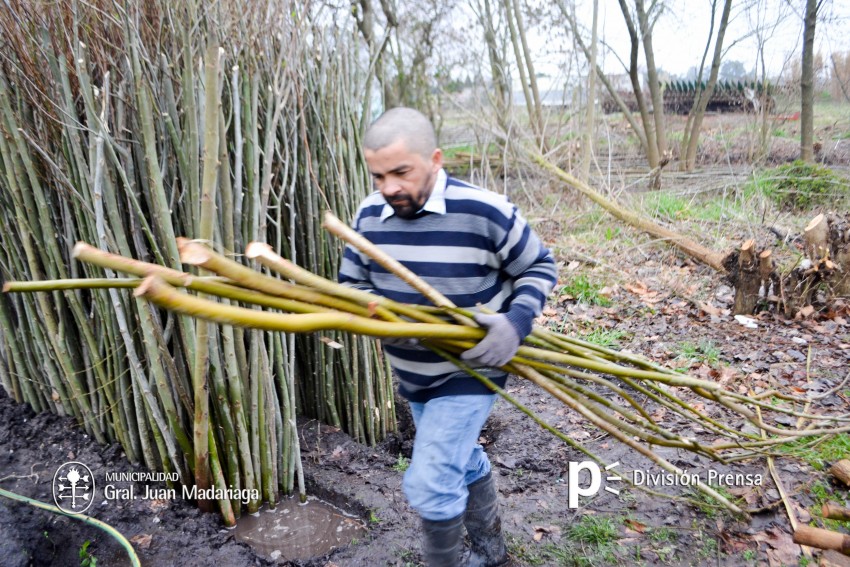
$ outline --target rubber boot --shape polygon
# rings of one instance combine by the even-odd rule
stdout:
[[[453,519],[442,521],[434,521],[423,519],[422,523],[424,536],[423,543],[423,552],[427,567],[457,567],[460,563],[460,554],[462,546],[462,536],[464,515],[462,514]]]
[[[504,539],[502,534],[495,482],[490,472],[485,476],[468,486],[469,494],[464,519],[470,542],[471,552],[465,566],[470,567],[495,567],[507,565],[509,561]]]

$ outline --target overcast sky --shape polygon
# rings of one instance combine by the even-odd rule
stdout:
[[[748,12],[733,8],[733,16],[724,44],[728,46],[737,41],[724,59],[741,61],[749,72],[756,65],[757,41],[752,34],[753,29],[774,27],[772,32],[765,31],[770,37],[766,39],[765,62],[769,73],[780,73],[790,54],[799,58],[802,39],[802,23],[800,16],[805,5],[805,0],[792,0],[796,14],[786,0],[761,0],[761,9]],[[710,0],[668,0],[669,11],[663,15],[654,28],[653,42],[657,65],[671,73],[683,75],[692,67],[698,66],[704,50],[710,23]],[[816,28],[816,52],[850,51],[850,35],[845,31],[850,23],[850,0],[826,0],[823,10],[830,20]],[[600,0],[600,36],[613,45],[623,58],[628,56],[628,37],[622,15],[616,2],[612,0]],[[755,21],[758,13],[762,21]],[[606,61],[606,67],[615,61]],[[584,4],[588,6],[592,3],[584,0]],[[743,2],[735,2],[738,7]]]

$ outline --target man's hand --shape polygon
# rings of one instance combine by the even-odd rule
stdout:
[[[500,367],[506,364],[514,357],[521,343],[520,338],[513,325],[504,314],[477,314],[473,317],[477,323],[488,330],[486,336],[473,348],[461,354],[461,359],[475,365],[494,367]]]

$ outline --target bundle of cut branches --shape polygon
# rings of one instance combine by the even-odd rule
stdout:
[[[652,448],[663,447],[684,450],[724,463],[769,455],[776,447],[804,438],[850,431],[850,416],[822,415],[811,411],[812,401],[775,390],[743,394],[702,379],[688,376],[628,353],[617,352],[537,325],[505,370],[530,381],[601,430],[675,476],[687,474]],[[196,277],[180,271],[108,253],[80,242],[73,252],[78,260],[137,277],[122,284],[161,308],[221,324],[292,333],[312,333],[334,329],[374,337],[412,337],[482,381],[560,439],[604,466],[602,460],[586,447],[540,418],[459,358],[459,354],[475,345],[486,333],[474,323],[471,310],[458,308],[427,284],[327,212],[324,227],[375,260],[427,297],[434,306],[404,304],[324,279],[279,256],[266,244],[250,243],[245,254],[279,276],[270,276],[224,257],[198,241],[178,239],[181,262],[215,273],[218,277]],[[646,408],[652,403],[687,421],[693,434],[686,436],[662,425]],[[733,512],[742,513],[740,507],[703,482],[694,487]],[[10,283],[11,291],[56,289],[62,282]],[[779,423],[795,416],[799,427],[792,429]],[[103,282],[76,282],[73,286],[100,286]],[[235,305],[262,306],[268,311]],[[210,296],[227,299],[227,303],[218,302]]]

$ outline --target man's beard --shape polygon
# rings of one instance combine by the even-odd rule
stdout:
[[[406,195],[391,199],[387,199],[387,203],[393,208],[395,215],[402,219],[409,220],[415,218],[417,214],[422,208],[430,196],[433,190],[434,174],[431,173],[423,184],[422,189],[419,193],[422,202],[415,202],[412,197]]]

